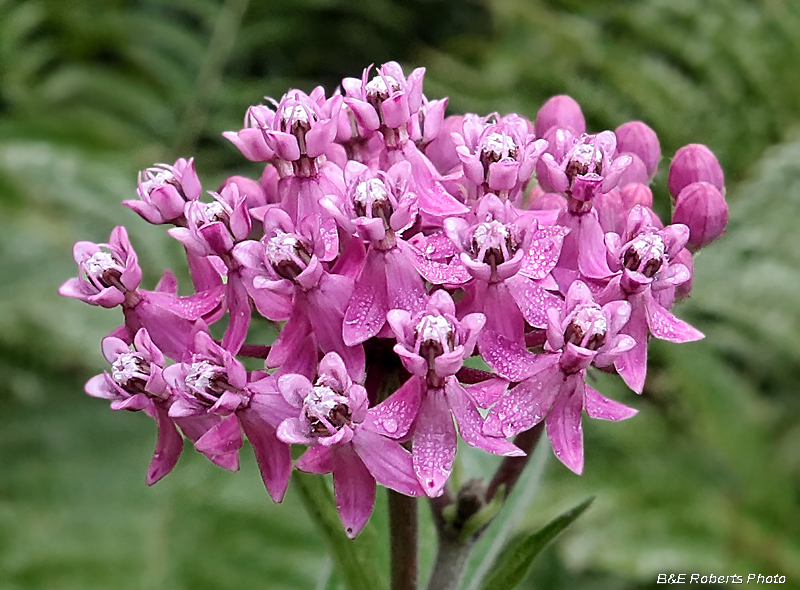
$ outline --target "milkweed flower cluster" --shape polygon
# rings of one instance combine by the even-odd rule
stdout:
[[[590,366],[619,374],[635,393],[643,392],[649,337],[683,343],[703,336],[669,311],[691,289],[693,253],[723,233],[727,217],[723,174],[714,155],[702,144],[682,147],[669,166],[669,188],[675,203],[672,223],[666,226],[653,211],[650,184],[661,158],[658,138],[644,122],[629,122],[614,130],[588,134],[580,107],[569,96],[555,96],[542,107],[533,123],[518,114],[445,116],[446,100],[428,100],[422,91],[424,68],[406,74],[392,61],[357,78],[346,78],[337,92],[291,90],[280,100],[250,107],[241,130],[223,133],[247,159],[265,165],[258,181],[234,175],[205,199],[192,158],[145,170],[139,177],[137,197],[123,203],[151,224],[169,225],[168,233],[184,245],[195,294],[179,297],[176,279],[168,270],[153,291],[141,289],[142,273],[124,227],[115,227],[107,244],[78,242],[73,251],[79,275],[63,284],[59,293],[94,305],[123,308],[124,324],[103,340],[102,351],[111,368],[87,382],[86,393],[110,400],[112,409],[141,410],[156,419],[159,435],[146,483],[153,484],[175,467],[186,437],[215,464],[234,472],[245,437],[251,443],[268,492],[276,503],[283,498],[293,465],[290,444],[308,447],[293,466],[308,473],[332,473],[337,507],[348,535],[357,536],[373,509],[376,482],[405,495],[434,497],[442,494],[454,465],[458,435],[467,444],[504,457],[524,454],[509,438],[543,421],[557,458],[578,474],[583,470],[582,414],[611,421],[628,418],[637,411],[603,396],[585,381]],[[275,343],[245,343],[252,317],[261,316],[281,327]],[[242,356],[264,358],[264,369],[246,371]],[[208,327],[221,320],[225,328],[221,340],[213,339]],[[479,356],[490,371],[464,366]]]

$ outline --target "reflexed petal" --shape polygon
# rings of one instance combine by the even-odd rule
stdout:
[[[146,481],[147,485],[153,485],[172,470],[176,464],[183,449],[183,440],[172,419],[168,417],[167,408],[156,402],[154,406],[156,420],[158,427],[158,438],[156,448],[147,473]]]
[[[234,414],[221,420],[204,434],[194,443],[197,450],[205,455],[214,463],[230,471],[237,471],[239,467],[238,450],[244,444],[238,419]]]
[[[292,460],[289,446],[279,440],[275,429],[249,409],[239,412],[239,418],[244,431],[253,448],[260,471],[266,488],[273,501],[277,503],[282,501],[289,481],[292,465]]]
[[[491,436],[512,436],[531,428],[543,420],[549,411],[564,381],[564,375],[555,363],[551,368],[545,370],[523,381],[511,390],[490,410],[483,427],[484,434]]]
[[[677,343],[681,343],[695,341],[705,337],[702,333],[687,323],[677,318],[658,304],[649,292],[645,297],[645,303],[647,315],[647,322],[650,332],[657,338]]]
[[[606,258],[606,249],[603,231],[597,218],[596,210],[581,216],[578,258],[578,265],[581,273],[587,277],[598,279],[606,279],[613,274],[609,268]]]
[[[385,274],[389,309],[405,309],[415,313],[425,310],[427,298],[425,287],[422,279],[403,253],[398,249],[392,249],[385,253],[385,265],[383,270]]]
[[[569,231],[568,229],[560,226],[539,226],[532,234],[530,241],[530,249],[525,253],[520,273],[532,279],[544,279],[555,266],[559,258],[564,238]]]
[[[373,509],[375,497],[375,480],[350,443],[331,449],[332,456],[334,485],[334,493],[337,509],[346,534],[351,538],[355,538],[366,523]]]
[[[631,336],[635,341],[635,346],[630,350],[619,357],[614,364],[618,372],[628,386],[637,393],[642,392],[646,376],[647,362],[647,345],[648,333],[646,319],[640,300],[638,304],[634,303],[631,319],[625,327],[624,332]]]
[[[490,368],[501,376],[511,381],[517,382],[525,379],[536,373],[551,361],[545,360],[548,355],[535,355],[522,346],[492,331],[485,330],[480,333],[478,346],[483,359]]]
[[[331,449],[321,446],[315,446],[309,447],[297,461],[295,465],[297,469],[306,473],[320,474],[320,475],[333,472],[333,462]]]
[[[397,439],[405,437],[418,413],[421,401],[423,382],[418,376],[412,375],[400,388],[381,403],[368,410],[367,415],[361,426],[362,429],[368,429],[388,437]]]
[[[353,440],[353,447],[363,463],[378,483],[408,496],[424,496],[425,492],[421,486],[414,472],[412,461],[412,455],[397,442],[360,427],[355,433]]]
[[[583,383],[581,375],[576,374],[577,378],[563,387],[546,419],[546,429],[556,457],[571,470],[579,475],[582,473],[584,460],[583,453],[583,440],[581,420],[581,413],[583,402]]]
[[[563,303],[560,298],[544,289],[523,275],[517,275],[504,282],[525,319],[530,325],[536,328],[547,328],[547,308],[560,309]]]
[[[413,443],[412,458],[415,474],[429,497],[435,497],[441,494],[445,484],[452,470],[457,444],[456,433],[451,412],[442,390],[428,390],[423,399],[417,419]]]
[[[376,335],[386,322],[386,315],[390,309],[387,301],[386,288],[386,277],[384,257],[380,255],[375,251],[370,251],[360,276],[357,280],[343,320],[343,335],[344,343],[349,346],[361,343]]]
[[[631,417],[637,414],[638,410],[631,408],[611,399],[607,398],[595,390],[585,383],[584,408],[587,414],[593,418],[614,421],[620,421]]]
[[[295,312],[280,332],[275,342],[270,349],[266,362],[266,367],[278,367],[284,364],[292,357],[296,355],[298,350],[306,346],[308,342],[306,338],[312,331],[311,326],[305,314]]]
[[[500,378],[490,378],[483,381],[469,385],[463,386],[480,408],[487,408],[500,399],[507,390],[509,383],[507,380]]]
[[[234,354],[238,353],[246,337],[251,317],[250,301],[239,271],[229,273],[226,294],[226,301],[229,311],[229,323],[222,341],[222,347]]]
[[[477,409],[475,403],[464,388],[459,384],[455,378],[451,378],[446,381],[445,388],[446,397],[458,425],[461,438],[471,446],[480,448],[490,453],[507,456],[521,456],[525,453],[509,441],[500,437],[485,436],[482,431],[484,421]]]

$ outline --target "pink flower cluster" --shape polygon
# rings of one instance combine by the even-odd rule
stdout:
[[[154,483],[175,467],[186,437],[217,466],[236,471],[245,436],[251,442],[268,492],[277,503],[283,498],[292,469],[291,444],[309,447],[294,466],[309,473],[333,473],[336,502],[347,534],[356,536],[372,512],[376,482],[409,496],[440,496],[453,469],[458,435],[469,445],[506,457],[524,454],[507,439],[543,421],[557,458],[578,474],[583,470],[582,412],[599,419],[622,420],[637,412],[602,395],[585,382],[590,366],[617,373],[639,394],[645,382],[647,342],[650,336],[682,343],[703,335],[668,311],[675,300],[689,295],[693,252],[720,236],[727,221],[723,175],[715,156],[703,145],[687,145],[676,154],[669,169],[669,188],[675,200],[672,223],[665,226],[652,209],[651,182],[662,155],[656,134],[642,122],[628,122],[615,130],[588,134],[579,105],[566,95],[549,99],[532,123],[518,114],[445,116],[446,100],[428,100],[422,92],[423,68],[406,75],[396,62],[347,80],[328,98],[321,86],[309,94],[292,89],[280,101],[249,108],[242,130],[223,133],[248,159],[265,165],[259,180],[231,176],[205,201],[192,159],[148,169],[140,175],[136,200],[123,202],[151,224],[169,224],[168,233],[184,245],[196,294],[178,297],[176,280],[168,270],[153,292],[140,288],[142,273],[124,227],[114,229],[108,244],[77,243],[73,252],[80,274],[62,285],[60,293],[98,306],[123,308],[124,324],[104,339],[102,349],[111,369],[87,382],[86,393],[111,400],[112,409],[143,410],[157,421],[160,435],[146,481]],[[282,327],[274,344],[245,343],[254,313]],[[240,357],[264,358],[264,369],[247,372]],[[224,336],[217,342],[208,326],[227,318]],[[466,367],[464,361],[480,357],[490,371]]]

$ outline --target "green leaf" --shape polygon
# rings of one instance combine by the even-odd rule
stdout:
[[[581,504],[557,517],[542,528],[530,534],[522,533],[508,543],[498,557],[494,565],[482,583],[481,590],[510,590],[517,587],[525,578],[533,560],[544,548],[549,542],[574,521],[586,510],[593,501],[595,497],[590,497]]]
[[[382,590],[387,588],[387,584],[375,557],[374,549],[378,543],[374,529],[368,524],[362,531],[357,539],[352,540],[347,537],[342,528],[332,494],[323,477],[298,472],[294,472],[293,480],[311,520],[316,524],[327,545],[335,565],[334,569],[341,577],[349,590]]]

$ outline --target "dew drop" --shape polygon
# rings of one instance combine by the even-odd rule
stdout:
[[[392,434],[396,432],[398,427],[396,420],[392,418],[385,418],[381,423],[383,427],[388,433]]]

